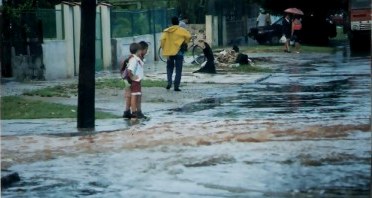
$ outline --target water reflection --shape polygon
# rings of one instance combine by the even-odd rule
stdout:
[[[237,95],[231,96],[222,94],[217,97],[204,99],[198,102],[188,104],[180,108],[173,110],[177,113],[182,114],[191,114],[197,116],[204,116],[218,118],[259,118],[276,119],[284,114],[292,118],[309,117],[320,119],[342,118],[347,119],[359,118],[368,119],[369,113],[367,109],[362,110],[363,106],[370,103],[369,89],[370,83],[369,73],[368,69],[369,61],[368,57],[360,58],[352,58],[347,64],[342,63],[337,60],[319,60],[318,63],[311,63],[301,66],[297,65],[295,66],[289,65],[284,67],[283,71],[291,71],[288,73],[282,73],[276,74],[258,84],[251,84],[231,88],[237,90]],[[325,65],[320,63],[328,63]]]

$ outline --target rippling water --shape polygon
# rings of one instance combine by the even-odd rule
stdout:
[[[139,125],[133,124],[129,130],[78,137],[57,137],[41,136],[3,137],[4,152],[16,152],[17,145],[22,145],[23,157],[30,159],[25,163],[12,166],[10,170],[18,172],[22,181],[2,191],[2,197],[200,197],[335,197],[368,197],[370,190],[371,160],[371,135],[368,130],[370,111],[370,64],[368,56],[339,62],[332,59],[300,65],[280,66],[284,69],[257,84],[234,86],[229,89],[220,91],[213,97],[160,113],[158,117]],[[7,140],[15,144],[7,144]]]
[[[2,193],[3,197],[72,197],[89,195],[93,197],[171,197],[175,196],[190,197],[216,196],[220,197],[243,196],[271,197],[307,194],[311,194],[319,196],[333,194],[335,190],[340,195],[368,195],[370,179],[370,152],[366,152],[365,148],[370,147],[369,133],[356,132],[354,136],[348,136],[337,141],[331,140],[276,141],[249,143],[224,143],[211,146],[162,146],[146,149],[131,149],[113,153],[89,154],[83,154],[76,157],[63,157],[53,160],[14,166],[12,169],[21,173],[22,182]]]

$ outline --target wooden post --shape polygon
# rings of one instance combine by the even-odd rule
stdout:
[[[82,0],[81,7],[81,38],[80,43],[80,60],[78,88],[78,100],[77,123],[77,128],[84,129],[94,129],[95,123],[95,53],[96,11],[96,0]]]

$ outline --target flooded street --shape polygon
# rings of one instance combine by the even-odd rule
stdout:
[[[10,156],[3,161],[20,161],[7,169],[20,173],[21,181],[2,191],[2,197],[198,197],[369,197],[371,181],[371,135],[370,131],[371,99],[370,56],[346,56],[341,51],[334,54],[324,55],[319,58],[317,54],[291,54],[286,56],[272,57],[280,63],[268,65],[276,72],[254,84],[236,84],[222,90],[211,90],[213,96],[172,109],[166,109],[153,113],[150,120],[138,122],[134,121],[126,121],[129,127],[124,130],[107,133],[69,137],[46,135],[2,136],[2,155]]]

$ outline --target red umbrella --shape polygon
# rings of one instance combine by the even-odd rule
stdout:
[[[300,15],[304,15],[303,11],[299,10],[301,9],[295,8],[289,8],[285,10],[284,11],[284,12],[294,14]]]

